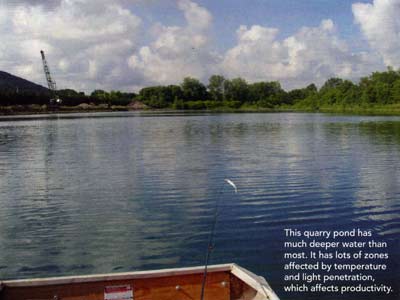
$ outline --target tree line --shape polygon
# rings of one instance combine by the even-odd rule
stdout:
[[[78,92],[72,89],[64,89],[57,91],[57,96],[62,99],[62,105],[67,106],[76,106],[83,103],[91,103],[95,105],[105,105],[110,106],[114,105],[125,106],[131,103],[134,98],[138,95],[134,93],[128,93],[117,91],[108,92],[103,90],[95,90],[89,95],[87,95],[83,92]],[[50,100],[55,95],[48,90],[42,91],[20,91],[13,89],[0,89],[0,106],[27,105],[37,104],[38,105],[44,105],[49,104]]]
[[[389,67],[385,72],[374,72],[369,76],[361,78],[357,84],[351,81],[338,78],[331,78],[325,82],[319,90],[309,94],[304,98],[294,102],[294,105],[300,108],[308,108],[314,110],[325,107],[369,107],[387,105],[400,103],[400,70],[395,71],[393,68]]]
[[[303,88],[285,91],[278,81],[248,83],[245,79],[241,78],[228,79],[220,75],[211,75],[207,85],[194,78],[186,77],[180,85],[154,86],[143,88],[138,94],[137,99],[149,106],[155,108],[198,109],[211,109],[220,107],[239,108],[243,107],[272,109],[283,107],[317,110],[324,107],[341,106],[362,106],[383,105],[400,103],[400,71],[389,67],[386,71],[375,72],[368,76],[361,78],[358,83],[339,78],[330,78],[318,89],[316,85],[312,83]]]
[[[400,103],[400,71],[389,67],[386,71],[375,72],[368,76],[360,79],[358,83],[339,78],[330,78],[318,89],[314,83],[302,88],[285,91],[277,81],[249,83],[241,77],[229,79],[221,75],[212,75],[209,79],[207,85],[195,78],[187,77],[178,85],[161,85],[142,88],[138,93],[127,93],[116,91],[95,90],[89,95],[70,89],[61,90],[57,93],[63,101],[63,105],[70,106],[75,106],[83,103],[87,103],[125,106],[134,101],[139,101],[151,108],[160,109],[164,108],[179,109],[208,109],[229,108],[236,109],[249,107],[253,108],[278,109],[282,107],[316,110],[325,107],[365,106],[384,105]],[[52,95],[48,92],[19,92],[11,90],[0,90],[0,105],[47,104]]]

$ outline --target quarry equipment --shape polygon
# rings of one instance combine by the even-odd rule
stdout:
[[[62,101],[59,97],[57,93],[57,90],[56,83],[52,78],[51,76],[49,67],[45,57],[45,54],[43,50],[40,51],[41,54],[43,65],[45,75],[48,86],[49,89],[52,94],[52,98],[50,100],[50,105],[58,105],[62,103]]]

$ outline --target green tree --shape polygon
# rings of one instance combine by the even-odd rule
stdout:
[[[241,103],[245,103],[248,99],[249,93],[249,88],[247,83],[244,79],[240,78],[236,78],[234,79],[225,81],[225,89],[226,99],[232,101],[237,101]]]
[[[172,107],[174,102],[176,98],[178,99],[182,99],[183,95],[182,91],[180,87],[175,85],[169,85],[167,86],[158,86],[146,87],[140,90],[139,94],[139,98],[142,102],[151,107],[156,108],[161,108]]]
[[[400,103],[400,78],[393,83],[393,85],[391,91],[391,95],[392,103]]]
[[[382,104],[389,104],[391,101],[391,87],[389,83],[381,82],[377,82],[375,85],[376,99],[377,103]]]
[[[177,109],[180,110],[185,108],[185,105],[182,99],[182,98],[175,97],[172,107],[173,109]]]
[[[73,106],[78,105],[82,103],[90,101],[90,99],[82,92],[78,92],[72,89],[61,89],[63,90],[58,90],[57,95],[62,99],[63,105],[69,106]]]
[[[258,82],[251,84],[248,85],[249,92],[249,96],[247,102],[255,103],[261,101],[267,101],[271,102],[273,98],[281,94],[283,90],[282,89],[279,82],[275,81],[271,82]]]
[[[189,77],[185,77],[181,86],[183,95],[183,99],[186,101],[190,101],[205,100],[207,99],[207,91],[205,86],[197,79]]]
[[[320,90],[321,93],[323,93],[332,89],[338,88],[339,86],[343,84],[343,79],[337,78],[330,78],[324,83]]]
[[[308,85],[305,89],[308,95],[310,94],[314,94],[318,92],[317,86],[313,83],[312,83]]]
[[[92,100],[95,104],[109,104],[110,97],[108,92],[107,92],[103,90],[99,89],[93,91],[90,96]]]
[[[224,88],[225,79],[224,76],[220,75],[212,75],[209,79],[208,89],[212,100],[217,101],[221,101],[223,100]]]

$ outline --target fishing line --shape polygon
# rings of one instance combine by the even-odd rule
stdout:
[[[204,300],[204,294],[207,275],[208,265],[211,254],[214,248],[214,242],[215,230],[219,212],[219,203],[220,197],[223,193],[224,189],[224,185],[222,187],[216,198],[214,210],[214,214],[210,230],[208,245],[206,255],[205,262],[205,266],[204,270],[203,277],[201,292],[201,300]],[[239,192],[238,191],[236,186],[232,180],[228,179],[224,179],[224,182],[228,184],[234,188],[235,193]]]

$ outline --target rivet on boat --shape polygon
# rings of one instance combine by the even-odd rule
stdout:
[[[176,287],[176,290],[180,290],[181,288],[181,286],[180,285],[176,285],[175,289]]]
[[[222,281],[221,284],[222,287],[227,287],[227,285],[228,285],[226,281]]]

